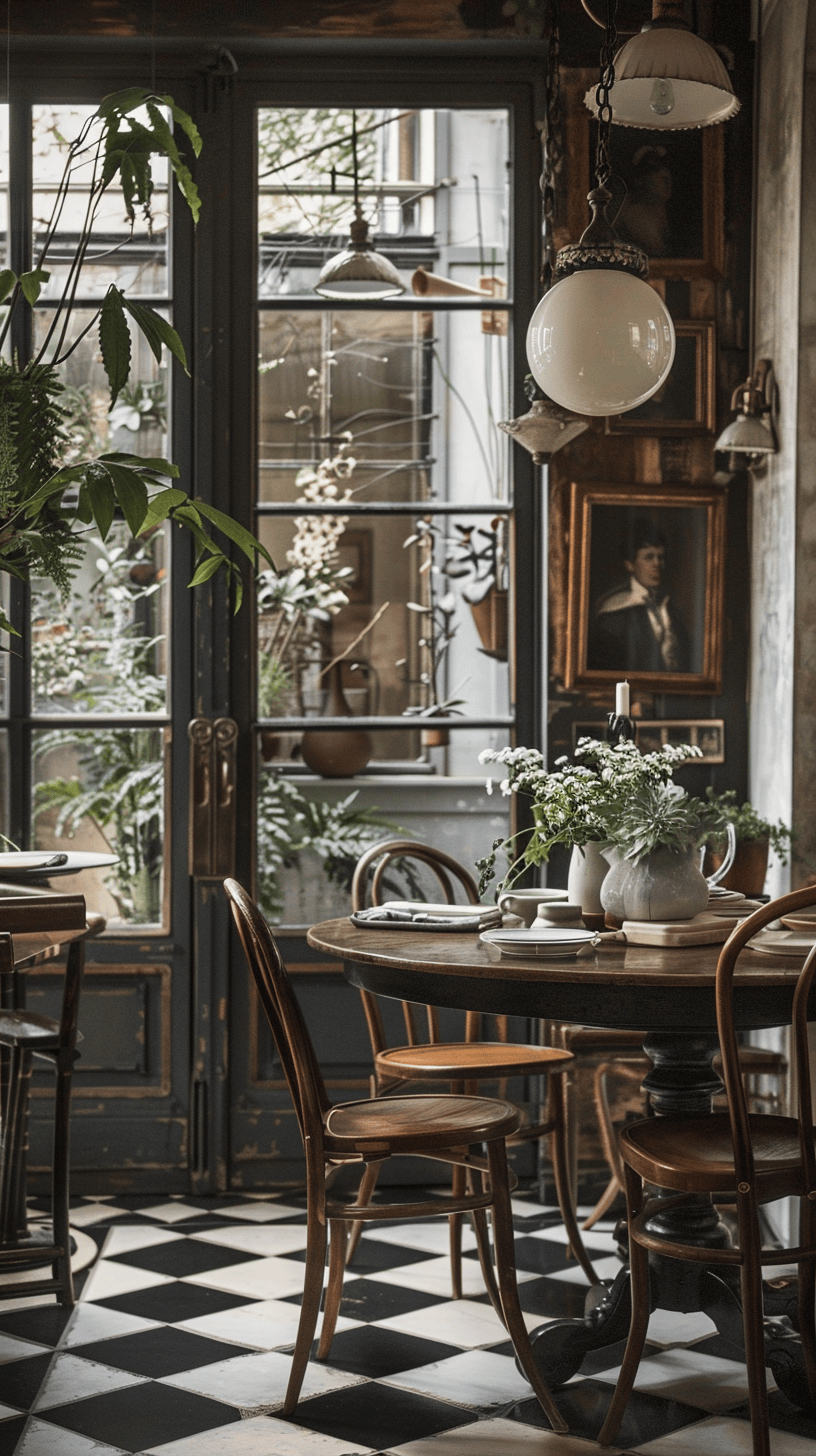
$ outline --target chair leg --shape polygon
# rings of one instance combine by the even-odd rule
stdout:
[[[309,1194],[307,1220],[307,1242],[304,1281],[304,1292],[290,1375],[283,1407],[283,1415],[290,1415],[296,1407],[305,1374],[318,1317],[322,1293],[327,1241],[326,1223],[318,1219],[310,1189]]]
[[[625,1353],[614,1394],[602,1429],[597,1439],[601,1446],[611,1445],[616,1437],[632,1391],[645,1342],[650,1312],[650,1292],[648,1252],[632,1235],[632,1222],[641,1210],[643,1189],[640,1177],[626,1164],[625,1172],[629,1233],[631,1310],[630,1328]]]
[[[55,1097],[52,1175],[52,1217],[54,1242],[62,1251],[54,1261],[53,1274],[60,1283],[59,1302],[66,1308],[72,1308],[75,1302],[71,1262],[71,1238],[69,1224],[69,1142],[72,1066],[64,1067],[58,1066]]]
[[[8,1051],[8,1075],[2,1131],[2,1148],[0,1152],[0,1241],[7,1244],[13,1244],[18,1236],[17,1217],[17,1184],[16,1171],[22,1146],[23,1060],[25,1055],[17,1046]]]
[[[564,1089],[561,1076],[553,1076],[550,1097],[550,1107],[554,1122],[554,1129],[551,1135],[551,1153],[558,1204],[573,1253],[590,1284],[594,1285],[600,1282],[585,1248],[578,1225],[571,1196],[565,1134],[565,1112]]]
[[[449,1215],[449,1244],[451,1272],[452,1299],[462,1300],[462,1237],[463,1215],[460,1211]],[[451,1195],[454,1199],[463,1197],[466,1189],[466,1168],[454,1163],[452,1176]]]
[[[370,1203],[375,1189],[381,1165],[380,1163],[371,1163],[366,1166],[360,1185],[356,1202],[359,1207]],[[359,1244],[364,1228],[364,1219],[355,1219],[352,1224],[347,1246],[346,1261],[347,1266],[351,1264]]]
[[[329,1274],[324,1305],[324,1313],[317,1355],[318,1360],[328,1358],[335,1330],[341,1300],[344,1274],[348,1260],[347,1249],[349,1230],[349,1222],[333,1218],[330,1222],[329,1249]]]
[[[816,1259],[801,1260],[798,1266],[798,1291],[800,1335],[811,1401],[816,1405]],[[816,1228],[816,1209],[810,1200],[803,1197],[800,1201],[800,1246],[813,1245]]]
[[[485,1209],[475,1209],[471,1215],[478,1248],[479,1260],[484,1283],[492,1305],[499,1318],[504,1322],[504,1313],[493,1264]]]
[[[590,1231],[614,1203],[618,1196],[623,1190],[616,1174],[613,1173],[606,1188],[601,1195],[591,1213],[581,1224],[582,1231]]]
[[[739,1236],[743,1259],[740,1271],[740,1277],[745,1347],[754,1456],[770,1456],[770,1450],[763,1319],[761,1243],[756,1213],[747,1212],[739,1218]]]
[[[567,1433],[568,1426],[558,1409],[540,1370],[531,1344],[520,1306],[515,1268],[515,1258],[506,1151],[504,1140],[495,1140],[487,1144],[488,1161],[493,1201],[493,1226],[496,1268],[505,1323],[519,1361],[552,1428],[559,1433]]]

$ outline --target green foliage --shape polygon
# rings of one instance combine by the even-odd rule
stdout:
[[[7,268],[0,273],[0,299],[8,303],[0,331],[0,350],[7,339],[15,311],[33,307],[49,274],[45,264],[57,237],[74,174],[80,166],[90,173],[83,223],[48,328],[35,359],[23,364],[0,361],[0,570],[23,578],[46,575],[65,596],[81,553],[72,536],[81,526],[95,526],[104,541],[118,512],[136,537],[168,518],[191,532],[196,545],[195,585],[224,569],[233,585],[237,610],[241,596],[241,574],[209,527],[235,545],[255,566],[260,555],[271,566],[271,558],[254,536],[203,502],[191,502],[182,489],[167,491],[167,480],[179,474],[168,461],[115,452],[83,456],[81,447],[98,443],[91,428],[69,432],[65,422],[78,412],[77,390],[66,393],[58,373],[90,328],[97,324],[101,357],[110,388],[112,407],[128,383],[131,365],[131,330],[127,318],[140,330],[159,363],[166,348],[186,369],[186,356],[180,337],[165,318],[147,305],[131,302],[120,289],[111,284],[92,323],[71,343],[69,326],[84,264],[104,194],[115,181],[121,186],[127,217],[133,227],[138,209],[150,229],[152,222],[152,159],[165,157],[195,221],[201,206],[193,178],[178,148],[162,108],[167,109],[198,155],[202,141],[190,117],[169,98],[136,86],[107,96],[68,146],[65,165],[35,268],[19,275]],[[0,612],[0,629],[14,630]]]
[[[774,823],[762,817],[748,800],[739,805],[736,791],[730,790],[717,793],[709,786],[706,791],[707,800],[718,816],[711,835],[712,840],[722,839],[725,825],[730,822],[734,825],[738,844],[742,842],[767,839],[774,854],[782,864],[788,863],[794,832],[780,820]]]
[[[279,919],[283,906],[282,874],[285,870],[297,867],[302,853],[309,848],[322,860],[326,875],[330,882],[350,892],[352,878],[357,861],[365,848],[383,837],[383,832],[404,833],[400,826],[382,817],[373,809],[354,807],[359,791],[354,791],[338,803],[307,799],[291,780],[268,772],[263,775],[258,793],[257,820],[258,899],[266,915]]]

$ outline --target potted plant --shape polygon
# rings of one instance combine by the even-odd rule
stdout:
[[[508,775],[500,784],[502,794],[522,793],[530,799],[534,823],[532,833],[526,830],[505,840],[496,840],[490,854],[478,862],[481,894],[494,874],[497,853],[506,853],[510,868],[497,890],[506,889],[527,869],[546,862],[555,844],[573,848],[569,886],[570,899],[582,905],[583,914],[603,914],[600,891],[610,867],[601,850],[617,845],[617,832],[636,793],[668,785],[675,767],[691,756],[688,747],[667,745],[657,752],[642,754],[632,742],[623,741],[614,746],[599,740],[583,738],[576,747],[573,763],[563,756],[551,772],[538,751],[520,747],[483,751],[478,758],[482,764],[494,762],[508,766]],[[491,792],[493,779],[487,781]]]
[[[507,517],[497,516],[492,519],[488,528],[455,524],[457,536],[447,541],[449,553],[443,569],[449,578],[463,580],[462,595],[469,605],[485,654],[505,662],[508,656],[508,610],[506,530]]]
[[[737,890],[749,896],[761,894],[764,888],[770,849],[784,866],[790,856],[793,831],[780,820],[774,823],[761,816],[748,800],[739,805],[736,791],[730,790],[717,793],[709,787],[706,792],[708,801],[720,816],[720,821],[707,841],[705,867],[707,874],[715,871],[723,861],[725,850],[721,831],[726,823],[734,824],[737,842],[735,858],[730,869],[721,882],[725,888]]]
[[[51,276],[47,264],[60,232],[70,185],[80,175],[85,191],[83,218],[71,256],[59,259],[63,286],[52,307],[44,336],[31,360],[0,358],[0,571],[24,579],[34,576],[53,582],[64,598],[83,555],[80,532],[94,527],[104,543],[118,513],[136,538],[169,520],[193,533],[197,554],[192,586],[207,581],[221,568],[231,576],[237,605],[241,595],[241,575],[212,533],[213,526],[255,562],[259,553],[272,565],[267,552],[249,532],[205,502],[191,500],[185,491],[168,483],[180,473],[170,461],[118,450],[84,453],[82,446],[95,444],[93,429],[70,430],[70,421],[82,404],[75,388],[67,393],[59,373],[90,328],[96,327],[113,409],[127,386],[131,368],[131,327],[140,332],[160,363],[165,349],[186,369],[185,351],[177,333],[162,315],[111,283],[92,322],[74,338],[71,326],[84,263],[94,261],[90,249],[103,197],[114,182],[121,190],[126,213],[132,226],[138,212],[151,227],[152,165],[155,157],[165,158],[195,221],[201,206],[193,178],[174,138],[173,124],[185,133],[196,156],[202,142],[191,118],[168,97],[135,87],[106,96],[67,149],[66,163],[35,266],[19,275],[7,268],[0,271],[0,305],[6,305],[0,328],[0,350],[8,343],[13,318],[21,310],[32,310]],[[142,413],[143,400],[128,396],[128,416]],[[15,631],[1,611],[0,629]]]
[[[708,906],[709,886],[701,871],[698,847],[719,816],[710,803],[691,796],[675,782],[644,782],[632,789],[610,825],[610,845],[617,853],[601,889],[601,900],[605,913],[619,920],[689,920]]]

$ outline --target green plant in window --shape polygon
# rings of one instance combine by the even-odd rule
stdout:
[[[251,534],[223,513],[167,483],[180,473],[170,461],[119,451],[84,454],[83,446],[96,444],[88,425],[72,429],[81,401],[66,392],[59,372],[91,327],[95,328],[113,408],[128,383],[131,370],[131,327],[141,332],[159,363],[166,349],[186,369],[185,350],[177,333],[161,314],[111,284],[89,326],[72,338],[71,324],[102,203],[112,185],[119,187],[131,228],[139,215],[151,229],[154,158],[165,159],[195,221],[201,207],[194,180],[174,138],[173,124],[184,133],[196,156],[202,143],[192,119],[168,97],[137,86],[105,97],[71,142],[35,266],[19,274],[8,268],[0,271],[0,305],[6,305],[0,328],[0,350],[5,345],[16,312],[34,308],[50,275],[48,263],[57,238],[64,244],[66,204],[78,180],[83,186],[84,214],[44,336],[30,362],[0,360],[0,571],[26,579],[35,575],[49,579],[65,597],[83,553],[76,535],[91,526],[105,541],[118,512],[134,536],[149,532],[168,519],[192,533],[197,553],[191,586],[207,581],[222,568],[230,576],[239,605],[242,578],[212,530],[226,537],[255,564],[259,554],[272,564],[267,552]],[[0,628],[14,630],[1,612]]]

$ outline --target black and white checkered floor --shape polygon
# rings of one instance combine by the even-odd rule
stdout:
[[[616,1376],[622,1345],[596,1353],[556,1398],[571,1429],[567,1437],[550,1432],[487,1300],[469,1238],[464,1299],[451,1301],[445,1220],[378,1226],[365,1234],[347,1284],[330,1361],[310,1364],[300,1405],[290,1420],[279,1417],[300,1301],[305,1227],[303,1199],[289,1196],[238,1199],[148,1198],[76,1200],[74,1222],[100,1249],[100,1258],[78,1278],[79,1304],[65,1312],[48,1297],[29,1302],[0,1299],[0,1456],[344,1456],[591,1456]],[[737,1350],[725,1346],[706,1317],[656,1312],[650,1327],[647,1353],[616,1449],[660,1456],[740,1456],[751,1451],[746,1375]],[[586,1286],[580,1271],[565,1256],[565,1237],[556,1212],[520,1197],[514,1201],[521,1300],[531,1327],[548,1318],[582,1313]],[[816,1422],[797,1412],[778,1391],[771,1396],[772,1456],[815,1456]],[[601,1278],[618,1271],[610,1223],[587,1238]]]

